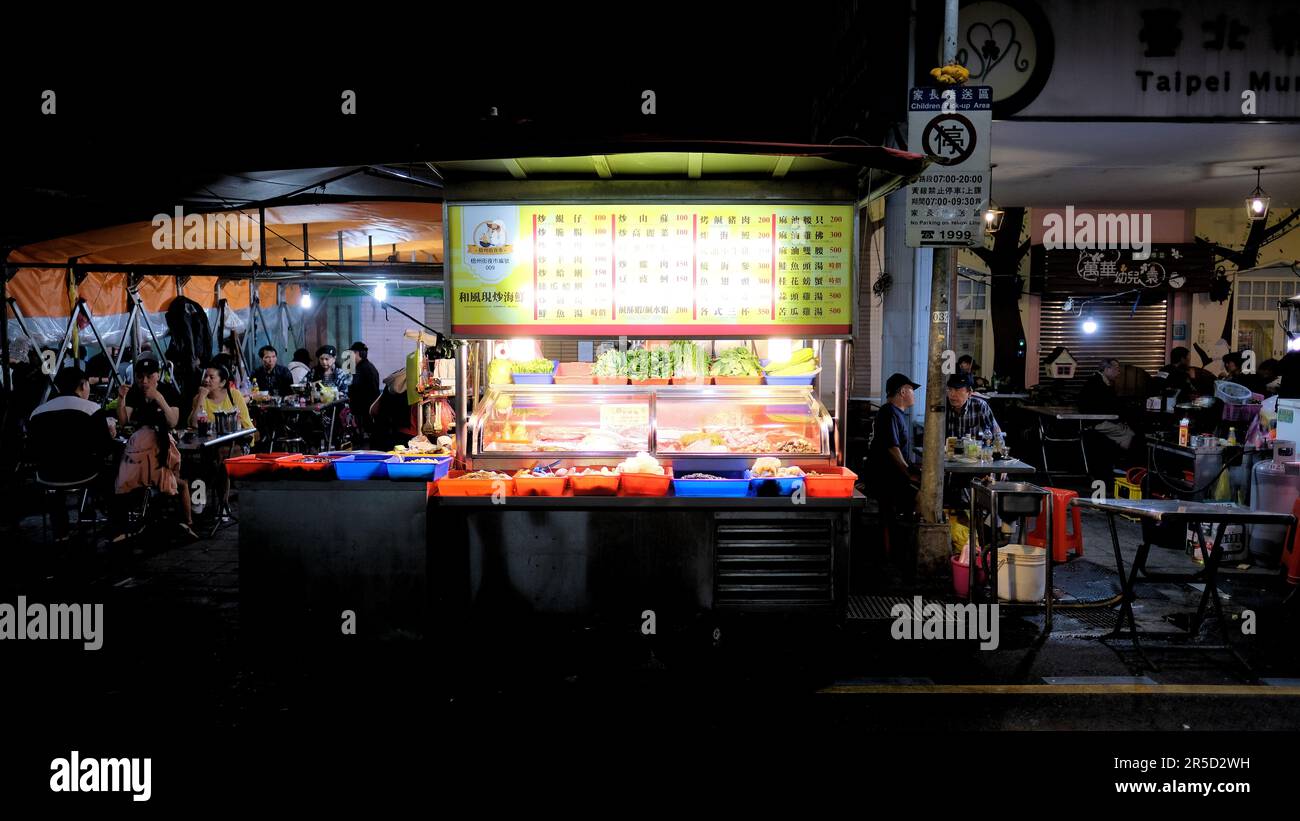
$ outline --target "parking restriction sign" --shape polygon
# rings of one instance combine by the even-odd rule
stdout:
[[[920,178],[908,187],[906,244],[912,247],[969,246],[982,244],[983,237],[981,215],[987,204],[991,161],[990,140],[992,93],[988,85],[950,88],[913,88],[909,94],[909,137],[913,150],[926,154],[933,161]]]

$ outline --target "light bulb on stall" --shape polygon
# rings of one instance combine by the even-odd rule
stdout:
[[[375,287],[373,294],[375,300],[382,302],[386,301],[387,297],[387,287],[385,281],[380,281]]]
[[[1098,328],[1098,322],[1090,316],[1083,319],[1082,328],[1083,332],[1090,335],[1095,333]]]
[[[1286,343],[1286,347],[1289,352],[1300,351],[1300,337],[1295,337],[1297,338],[1288,339]]]
[[[306,286],[303,286],[301,292],[301,307],[305,309],[310,309],[313,304],[310,288]]]

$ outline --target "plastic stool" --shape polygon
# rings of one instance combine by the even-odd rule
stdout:
[[[1288,583],[1292,585],[1300,585],[1300,519],[1298,519],[1298,524],[1293,526],[1289,532],[1290,537],[1285,546],[1282,556],[1282,565],[1285,570]],[[1292,515],[1300,517],[1300,498],[1293,504]]]
[[[1052,528],[1053,562],[1066,562],[1068,551],[1073,550],[1078,557],[1084,555],[1081,519],[1079,508],[1070,506],[1070,501],[1078,497],[1078,492],[1065,489],[1044,487],[1051,495],[1048,499],[1044,499],[1044,506],[1039,516],[1035,517],[1033,529],[1025,539],[1027,545],[1041,547],[1045,547],[1047,534],[1044,519],[1047,511],[1046,506],[1050,501],[1052,505],[1051,514]],[[1066,526],[1067,508],[1070,514],[1071,528],[1067,531]]]

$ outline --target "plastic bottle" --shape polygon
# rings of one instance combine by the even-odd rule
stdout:
[[[1187,447],[1189,443],[1189,435],[1190,421],[1187,417],[1183,417],[1179,422],[1178,441],[1178,445],[1182,447]]]
[[[1232,494],[1228,470],[1225,469],[1220,472],[1214,488],[1213,494],[1216,501],[1232,501]]]
[[[1235,430],[1235,426],[1230,426],[1227,441],[1228,446],[1236,446],[1238,442]]]

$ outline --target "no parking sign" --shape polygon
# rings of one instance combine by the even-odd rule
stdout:
[[[912,149],[930,156],[932,164],[908,189],[906,244],[911,247],[968,246],[982,244],[981,212],[987,207],[991,159],[990,140],[992,93],[989,86],[945,88],[913,88],[909,94],[909,139]]]

